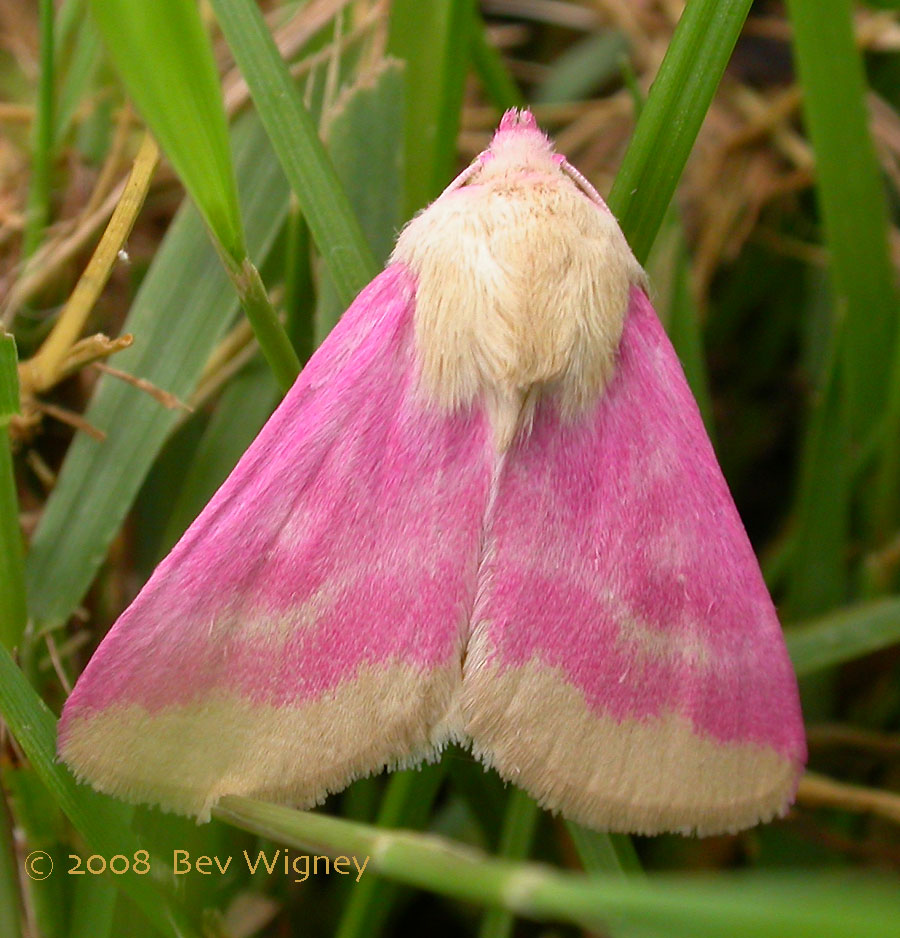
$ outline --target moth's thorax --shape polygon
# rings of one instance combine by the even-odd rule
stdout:
[[[505,450],[520,427],[529,425],[535,401],[543,394],[556,395],[563,413],[573,417],[596,401],[612,374],[632,284],[643,282],[643,274],[611,213],[591,200],[560,167],[560,161],[542,134],[515,130],[498,135],[464,185],[444,194],[409,223],[401,234],[391,259],[408,265],[417,277],[415,324],[423,390],[432,400],[449,409],[465,407],[482,397],[490,412],[497,446]]]

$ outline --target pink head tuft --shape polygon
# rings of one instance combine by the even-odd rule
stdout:
[[[491,141],[490,147],[480,155],[480,161],[483,165],[504,152],[508,159],[510,154],[517,154],[517,158],[521,159],[522,155],[539,153],[548,157],[553,151],[553,144],[539,127],[532,113],[527,109],[510,109],[505,112]]]
[[[505,111],[496,132],[498,134],[510,131],[535,131],[540,132],[536,121],[530,110],[513,108]]]
[[[511,140],[521,141],[532,140],[536,143],[540,142],[541,149],[552,149],[552,143],[540,129],[532,113],[526,109],[509,109],[504,114],[492,139],[490,149],[496,148],[497,144],[501,144]]]

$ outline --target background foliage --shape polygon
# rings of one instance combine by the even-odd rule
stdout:
[[[0,545],[0,913],[2,936],[285,935],[471,934],[752,935],[889,935],[896,931],[900,858],[900,353],[897,282],[900,169],[900,2],[700,0],[546,0],[310,0],[306,3],[215,1],[14,0],[0,7],[0,302],[6,334],[0,344]],[[456,749],[432,767],[359,781],[311,815],[230,798],[209,826],[121,805],[77,785],[54,759],[55,715],[97,641],[234,465],[304,361],[388,254],[397,229],[485,145],[502,109],[524,103],[608,200],[654,283],[656,305],[677,347],[779,608],[801,684],[811,747],[810,768],[788,819],[734,836],[704,839],[603,837],[550,817]],[[372,857],[363,877],[254,875],[237,863],[223,876],[171,875],[172,849],[222,857],[261,850]],[[68,854],[131,855],[150,850],[155,875],[65,875]],[[24,876],[25,856],[44,849],[57,869],[44,881]]]

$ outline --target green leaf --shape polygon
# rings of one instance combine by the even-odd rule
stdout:
[[[486,25],[477,10],[474,15],[471,40],[471,52],[473,65],[489,98],[500,111],[525,106],[525,100],[518,86],[507,69],[500,53],[490,41],[487,35]]]
[[[76,783],[71,774],[56,759],[56,721],[4,648],[0,648],[0,713],[38,776],[76,828],[85,838],[91,851],[109,857],[118,854],[133,856],[141,847],[128,826],[132,809]],[[160,934],[168,936],[189,936],[195,934],[177,908],[161,891],[157,878],[129,873],[117,877],[116,882],[137,904]],[[53,857],[56,867],[65,864],[67,857]]]
[[[388,783],[376,822],[378,828],[389,830],[399,827],[416,830],[426,824],[445,772],[441,764],[427,764],[419,770],[406,770],[394,773]],[[370,876],[357,883],[344,907],[335,938],[376,938],[381,933],[400,892],[397,884],[380,880],[378,876]]]
[[[300,361],[270,301],[259,271],[249,258],[245,258],[236,270],[228,269],[229,276],[237,289],[241,304],[265,358],[283,394],[291,388],[300,370]]]
[[[24,556],[22,535],[19,523],[19,510],[8,425],[11,417],[19,412],[18,364],[15,342],[11,335],[0,333],[0,644],[11,650],[17,645],[24,631],[27,619],[26,597],[24,581]]]
[[[452,178],[456,160],[456,143],[465,78],[468,71],[468,53],[474,26],[475,0],[431,0],[426,5],[417,0],[395,0],[391,6],[389,52],[407,62],[407,100],[404,142],[407,173],[405,215],[409,217],[439,194]]]
[[[674,206],[670,206],[656,238],[647,266],[654,293],[654,306],[663,323],[675,349],[701,413],[708,434],[714,442],[713,412],[703,346],[702,328],[699,311],[692,295],[690,280],[691,273],[689,252],[684,233],[680,214]]]
[[[402,222],[404,67],[398,60],[386,60],[372,73],[367,75],[345,92],[332,111],[325,134],[333,163],[376,261],[381,265],[387,260]],[[330,278],[325,276],[321,283],[316,312],[315,336],[317,344],[323,340],[346,308]]]
[[[556,103],[582,100],[588,97],[621,72],[623,63],[627,61],[628,45],[627,37],[621,32],[613,30],[595,33],[570,46],[550,67],[550,71],[535,93],[535,101],[542,103]]]
[[[595,932],[621,917],[631,927],[657,928],[668,938],[840,938],[893,938],[900,915],[900,900],[894,884],[881,880],[853,880],[843,876],[756,875],[708,877],[604,877],[558,872],[545,867],[497,860],[431,835],[389,831],[320,814],[299,812],[242,798],[228,797],[213,811],[219,818],[282,843],[321,853],[355,856],[360,865],[367,859],[366,876],[374,873],[465,901],[501,907],[527,918],[568,922]]]
[[[66,855],[66,826],[64,816],[49,790],[42,784],[37,773],[30,764],[0,766],[0,778],[16,820],[19,836],[26,845],[28,854],[35,851],[48,855],[49,859],[40,863],[41,867],[48,868],[50,861],[58,870],[61,859]],[[27,878],[23,885],[26,907],[35,926],[35,931],[41,935],[60,935],[64,933],[67,891],[71,880],[67,877],[51,876],[40,879]]]
[[[23,935],[21,910],[22,902],[19,885],[19,866],[14,829],[15,823],[8,807],[5,793],[0,793],[0,934],[14,938],[19,938]]]
[[[849,529],[850,483],[849,439],[845,399],[841,393],[839,366],[837,359],[839,332],[833,334],[821,391],[814,400],[803,446],[798,490],[795,500],[795,528],[790,559],[790,574],[786,611],[791,618],[808,617],[845,601],[848,577],[845,546]]]
[[[900,643],[900,598],[891,598],[840,609],[811,623],[792,627],[785,631],[786,643],[797,674],[801,676],[842,664],[862,656]]]
[[[152,3],[130,3],[125,0],[91,0],[92,8],[112,58],[139,109],[194,200],[221,252],[230,276],[262,350],[283,390],[289,389],[301,366],[268,298],[256,267],[248,257],[217,70],[194,0],[156,0]]]
[[[604,833],[591,830],[573,822],[567,822],[567,827],[584,868],[588,873],[617,873],[622,874],[643,873],[642,867],[630,836],[626,834]]]
[[[170,507],[161,546],[161,553],[167,553],[225,480],[272,412],[281,397],[269,374],[259,361],[244,369],[225,388],[182,479],[178,481],[175,498]]]
[[[55,152],[54,148],[55,72],[54,39],[54,11],[53,0],[39,0],[40,61],[37,104],[32,133],[32,145],[31,149],[32,167],[28,193],[26,220],[22,251],[25,258],[30,257],[40,243],[45,228],[49,221],[51,184],[51,174]]]
[[[90,85],[99,63],[102,59],[101,42],[92,19],[83,13],[88,0],[71,0],[61,8],[57,18],[57,34],[59,41],[56,46],[57,64],[57,99],[54,117],[54,144],[57,148],[64,141],[79,107],[91,90]],[[65,40],[67,48],[60,48]]]
[[[864,5],[878,9],[895,10],[900,9],[900,0],[864,0]]]
[[[11,334],[0,333],[0,427],[6,428],[11,418],[20,413],[18,372],[18,361],[15,340]]]
[[[646,259],[703,120],[741,30],[752,0],[689,0],[681,17],[652,87],[608,199],[610,208],[617,217],[638,260],[642,262]]]
[[[114,883],[105,878],[85,877],[77,877],[75,882],[68,938],[100,938],[107,935],[114,936],[113,923],[119,892]]]
[[[146,475],[179,416],[139,390],[107,376],[101,380],[85,418],[108,434],[103,443],[79,433],[71,446],[33,539],[25,570],[32,616],[39,627],[57,626],[66,620],[87,590]],[[117,356],[117,366],[185,399],[190,395],[218,339],[235,316],[237,306],[233,289],[193,207],[184,206],[174,221],[141,286],[123,328],[137,337],[133,346]],[[287,210],[287,185],[257,120],[248,118],[234,132],[249,244],[256,257],[264,258],[275,239]]]
[[[900,304],[888,241],[888,218],[882,174],[870,132],[863,67],[856,44],[850,0],[789,0],[787,5],[793,28],[793,48],[803,93],[804,120],[815,151],[817,194],[828,252],[835,315],[842,323],[840,354],[842,394],[846,400],[848,428],[857,446],[877,428],[884,434],[882,476],[875,511],[875,527],[884,534],[894,529],[900,509],[896,480],[900,469],[900,360],[897,323]],[[890,403],[887,426],[878,427],[886,403]]]
[[[228,133],[215,61],[194,0],[157,0],[147,3],[124,0],[91,0],[91,9],[109,54],[142,116],[190,194],[207,225],[233,263],[239,265],[247,255],[230,152]]]
[[[535,831],[542,811],[534,800],[524,791],[513,786],[509,792],[498,851],[499,856],[507,860],[523,860],[529,856]],[[487,910],[482,920],[478,938],[508,938],[512,935],[514,924],[514,917],[505,909],[495,907]]]
[[[300,93],[292,79],[256,4],[240,0],[211,0],[211,4],[234,57],[246,80],[258,112],[293,191],[300,205],[315,243],[331,274],[342,303],[346,307],[377,271],[377,267],[335,172],[319,139],[313,120],[302,104]]]

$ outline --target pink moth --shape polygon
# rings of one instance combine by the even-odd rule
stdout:
[[[773,606],[677,359],[647,297],[644,275],[601,197],[540,132],[530,112],[509,111],[486,151],[402,231],[388,267],[360,293],[230,476],[101,643],[70,696],[60,723],[59,752],[80,779],[120,797],[206,818],[219,798],[230,793],[310,807],[360,776],[434,756],[455,740],[547,807],[594,828],[641,832],[730,832],[782,814],[791,802],[807,755],[796,684]]]

